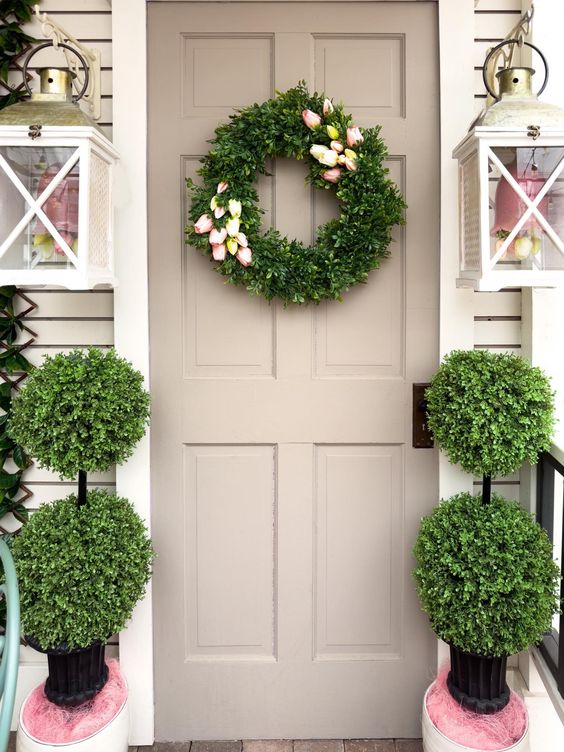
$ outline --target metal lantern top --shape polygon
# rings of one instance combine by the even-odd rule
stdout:
[[[544,90],[548,82],[549,68],[543,53],[535,46],[519,39],[509,39],[491,49],[486,58],[483,68],[483,81],[488,92],[495,101],[475,122],[475,126],[503,128],[527,128],[531,125],[541,128],[546,127],[564,129],[564,109],[552,104],[539,101],[538,97]],[[487,74],[488,65],[497,52],[505,45],[526,45],[536,51],[542,60],[545,70],[544,81],[536,95],[532,90],[532,80],[535,70],[527,67],[510,67],[503,69],[496,74],[499,90],[497,94],[489,85]]]
[[[72,80],[74,76],[70,69],[49,67],[40,69],[40,92],[32,92],[29,86],[27,72],[30,60],[38,51],[55,45],[52,40],[41,44],[34,48],[25,60],[22,70],[23,79],[30,98],[12,105],[0,111],[0,125],[55,126],[83,126],[94,127],[100,132],[98,125],[78,106],[78,102],[84,95],[88,87],[89,77],[87,64],[83,56],[75,49],[69,45],[61,42],[56,45],[72,51],[84,66],[85,78],[81,91],[75,96],[72,95]]]

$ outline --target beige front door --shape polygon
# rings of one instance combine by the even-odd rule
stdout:
[[[154,539],[158,553],[154,577],[157,740],[420,736],[420,703],[436,662],[435,641],[418,605],[410,575],[412,547],[420,517],[437,502],[437,454],[411,446],[412,383],[428,381],[438,361],[438,99],[436,5],[428,2],[155,2],[149,4],[149,178]],[[340,302],[291,309],[249,297],[244,289],[226,286],[207,259],[182,243],[188,205],[183,179],[194,174],[216,126],[239,107],[264,100],[302,80],[344,103],[361,127],[381,123],[390,154],[388,166],[409,203],[406,228],[397,230],[391,258]],[[304,187],[305,168],[297,162],[279,159],[259,186],[266,217],[285,234],[307,240],[336,207],[324,194]]]

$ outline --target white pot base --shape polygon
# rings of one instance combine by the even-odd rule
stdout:
[[[430,688],[428,688],[423,699],[422,726],[423,746],[424,752],[477,752],[476,748],[467,747],[451,740],[435,727],[429,716],[427,709],[427,695]],[[499,752],[530,752],[529,735],[529,729],[528,724],[523,735],[515,744],[498,751]]]
[[[30,735],[23,723],[23,710],[26,702],[22,703],[16,742],[16,752],[63,752],[67,750],[71,752],[128,752],[129,722],[129,710],[127,697],[124,703],[112,719],[96,733],[79,741],[63,743],[49,743],[43,742]]]

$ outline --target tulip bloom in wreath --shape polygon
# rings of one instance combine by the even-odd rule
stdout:
[[[360,129],[340,104],[335,104],[323,94],[310,94],[303,83],[261,104],[255,104],[232,115],[229,122],[217,127],[211,149],[198,172],[202,179],[199,185],[188,179],[187,184],[192,193],[192,204],[186,231],[186,242],[208,255],[217,272],[227,277],[231,284],[244,285],[250,293],[270,299],[277,297],[286,303],[319,302],[324,299],[340,299],[344,291],[367,278],[389,253],[393,226],[402,223],[405,204],[399,190],[388,177],[383,162],[387,155],[386,147],[379,135],[380,127]],[[316,244],[310,247],[284,237],[274,228],[261,232],[261,212],[254,183],[258,174],[266,173],[265,160],[279,157],[304,160],[309,169],[306,180],[315,187],[332,191],[340,203],[341,215],[318,228]]]

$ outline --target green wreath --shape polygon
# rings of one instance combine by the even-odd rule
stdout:
[[[270,299],[277,297],[287,303],[319,302],[324,299],[341,299],[342,293],[357,283],[365,282],[371,269],[379,267],[381,259],[388,256],[393,226],[403,223],[405,203],[396,185],[387,176],[388,170],[382,165],[388,150],[379,135],[380,127],[361,129],[353,125],[352,117],[321,94],[310,94],[301,81],[297,86],[261,104],[255,104],[240,111],[216,129],[211,148],[198,172],[203,180],[198,186],[190,179],[186,181],[192,195],[190,222],[186,229],[186,242],[210,256],[217,272],[227,277],[230,284],[245,285],[249,293]],[[260,233],[261,214],[254,182],[258,173],[267,174],[264,163],[270,157],[306,159],[310,168],[306,181],[317,187],[333,191],[341,203],[341,215],[318,228],[316,244],[310,247],[282,236],[274,227]]]

